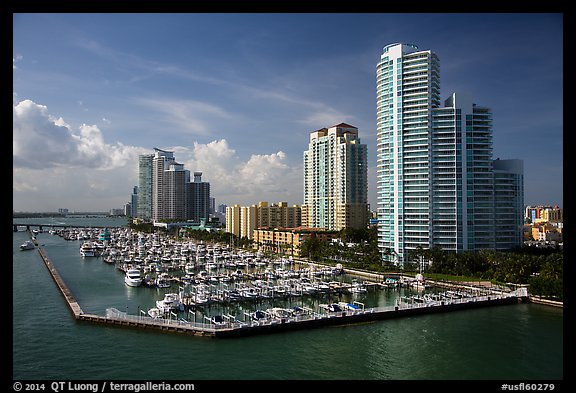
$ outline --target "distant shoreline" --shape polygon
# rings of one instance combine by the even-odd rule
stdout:
[[[89,217],[112,216],[107,212],[88,212],[66,213],[68,214],[53,212],[13,212],[13,218],[27,218],[50,217]]]

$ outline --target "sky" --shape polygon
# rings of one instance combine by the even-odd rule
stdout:
[[[563,205],[563,15],[559,13],[312,13],[119,13],[14,13],[13,24],[13,211],[53,212],[65,207],[71,211],[107,211],[125,206],[138,182],[138,155],[152,153],[155,147],[174,152],[175,158],[189,170],[203,172],[202,180],[209,182],[217,205],[251,205],[261,201],[303,203],[303,153],[307,148],[311,131],[345,122],[358,128],[360,140],[368,146],[368,198],[373,211],[376,207],[376,67],[384,46],[399,42],[416,44],[421,50],[431,50],[439,56],[441,100],[458,91],[471,95],[474,103],[491,108],[493,115],[493,159],[523,159],[525,205]]]

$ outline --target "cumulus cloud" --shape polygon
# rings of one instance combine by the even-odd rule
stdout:
[[[50,114],[47,107],[36,103],[30,100],[24,100],[13,106],[13,162],[16,167],[35,169],[43,169],[62,166],[66,167],[100,169],[113,169],[125,165],[136,158],[139,150],[119,144],[106,144],[100,130],[97,126],[84,124],[75,130],[60,117],[56,117]]]
[[[301,168],[289,165],[286,154],[282,151],[269,154],[253,154],[246,160],[241,159],[229,145],[226,139],[221,139],[205,144],[195,142],[193,147],[188,153],[189,158],[185,163],[186,169],[203,172],[203,181],[211,182],[211,194],[218,199],[228,203],[253,204],[263,200],[272,202],[276,201],[287,201],[291,203],[300,203],[302,190],[301,185]],[[182,149],[177,153],[175,149],[175,154],[187,155]]]

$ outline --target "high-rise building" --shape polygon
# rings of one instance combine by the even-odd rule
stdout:
[[[173,152],[154,148],[155,154],[145,154],[139,156],[139,187],[135,188],[135,194],[137,188],[137,209],[139,218],[157,220],[192,220],[198,222],[202,219],[210,219],[210,183],[201,181],[202,172],[194,172],[194,181],[190,183],[190,171],[186,170],[183,164],[177,163]]]
[[[304,211],[306,216],[301,219],[309,227],[322,228],[330,230],[340,230],[346,228],[363,228],[367,226],[367,145],[360,143],[357,127],[342,123],[331,127],[311,132],[308,149],[304,153]]]
[[[134,186],[133,188],[133,192],[131,195],[131,199],[130,206],[131,204],[130,211],[125,215],[132,217],[137,217],[138,215],[138,186]]]
[[[185,184],[189,178],[189,172],[184,169],[183,165],[176,162],[174,157],[173,152],[165,151],[160,149],[154,148],[155,152],[152,165],[152,217],[154,220],[177,219],[185,219],[185,196],[186,189]]]
[[[495,248],[504,250],[523,244],[523,239],[522,230],[517,229],[523,227],[524,194],[523,161],[515,159],[502,160],[498,159],[493,161],[494,175],[494,187],[495,191],[494,195],[495,215]]]
[[[240,237],[241,233],[241,206],[237,204],[226,207],[226,232],[231,233],[235,235]]]
[[[193,221],[198,222],[202,219],[208,220],[210,216],[210,206],[211,202],[210,193],[210,183],[201,181],[202,172],[194,172],[194,181],[186,184],[187,190],[186,218]]]
[[[137,217],[148,220],[152,218],[152,167],[154,154],[144,154],[139,156],[139,176],[138,189],[139,187],[137,206]]]
[[[500,166],[496,172],[492,158],[492,115],[490,109],[475,105],[467,95],[453,93],[440,108],[440,76],[438,55],[429,50],[420,50],[414,44],[394,44],[384,47],[377,69],[377,162],[378,229],[379,245],[384,259],[402,264],[410,258],[410,252],[419,248],[428,249],[436,246],[449,251],[459,251],[515,247],[517,237],[508,235],[516,230],[520,239],[522,226],[515,226],[516,219],[500,220],[496,212],[505,205],[523,206],[523,192],[511,193],[502,189],[512,186],[502,179],[509,175],[515,179],[515,186],[522,187],[521,165]],[[497,231],[509,234],[496,241]]]

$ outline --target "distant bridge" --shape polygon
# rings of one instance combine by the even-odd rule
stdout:
[[[44,227],[49,228],[60,228],[64,229],[73,228],[110,228],[110,226],[81,225],[59,224],[45,224],[23,223],[13,223],[13,232],[18,232],[18,227],[26,227],[26,231],[30,231],[32,227],[36,227],[42,232]]]

